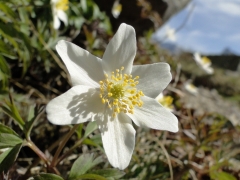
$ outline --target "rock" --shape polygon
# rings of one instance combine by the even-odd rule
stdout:
[[[193,109],[195,110],[194,114],[198,116],[208,113],[217,113],[224,116],[229,119],[234,126],[239,125],[240,125],[240,109],[237,103],[223,99],[218,93],[216,90],[209,90],[205,88],[200,87],[199,89],[198,87],[198,94],[194,95],[190,94],[191,93],[186,92],[186,95],[181,98],[181,102],[182,102],[184,107],[187,108]]]

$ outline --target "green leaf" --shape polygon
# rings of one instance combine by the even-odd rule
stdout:
[[[0,56],[0,67],[2,68],[0,68],[3,73],[9,76],[11,75],[10,69],[5,59],[1,54]]]
[[[7,92],[9,85],[9,79],[11,75],[10,69],[4,57],[0,54],[0,93],[3,93],[4,91]],[[0,48],[1,50],[1,46]]]
[[[54,49],[58,41],[59,41],[65,38],[61,36],[58,37],[50,37],[48,41],[46,46],[44,46],[44,49]]]
[[[84,24],[86,20],[82,17],[79,17],[74,19],[74,24],[77,29],[81,29],[82,25]]]
[[[219,172],[215,171],[211,173],[210,174],[211,179],[224,180],[237,180],[234,176],[226,172]]]
[[[5,172],[9,171],[8,170],[12,165],[16,159],[20,150],[22,146],[22,144],[17,144],[17,145],[12,148],[11,148],[4,152],[0,155],[0,173]]]
[[[101,18],[99,19],[101,19],[102,14],[99,9],[99,7],[95,4],[93,4],[93,19]]]
[[[0,133],[0,149],[3,148],[13,147],[18,144],[20,144],[24,141],[21,138],[13,134],[5,133]]]
[[[94,122],[89,122],[86,128],[84,136],[85,137],[89,136],[91,133],[97,129],[97,125],[96,121],[92,121]]]
[[[15,120],[19,125],[22,130],[25,123],[21,117],[16,106],[15,105],[13,100],[12,99],[11,94],[10,96],[10,101],[5,100],[5,102],[7,106],[2,105],[0,104],[1,109],[2,107],[3,112],[4,112]]]
[[[4,43],[1,39],[0,41],[0,53],[7,57],[11,59],[16,59],[16,57],[12,50],[12,49],[9,48],[6,43]],[[1,59],[3,58],[1,58],[0,61],[3,61]],[[2,68],[0,65],[1,69],[2,69]]]
[[[39,6],[43,6],[44,5],[44,1],[40,0],[36,0],[35,2],[34,0],[34,5]]]
[[[31,48],[30,41],[29,37],[23,33],[19,30],[18,29],[16,25],[15,27],[13,23],[2,23],[0,20],[0,34],[5,38],[9,41],[8,42],[14,46],[14,50],[16,50],[20,58],[23,62],[23,74],[26,72],[27,68],[29,65]]]
[[[18,134],[13,130],[9,127],[4,125],[1,123],[0,124],[0,133],[4,133],[11,134],[18,136]]]
[[[4,113],[5,113],[14,119],[20,126],[22,129],[22,125],[25,123],[23,121],[23,124],[20,120],[19,122],[19,119],[15,113],[4,106],[2,105],[0,105],[0,106],[2,109]]]
[[[212,173],[217,172],[218,172],[218,170],[225,166],[228,166],[228,162],[229,163],[227,159],[224,160],[216,163],[210,167],[210,172],[214,172]]]
[[[81,0],[80,3],[81,3],[81,7],[84,13],[86,13],[88,8],[87,9],[87,4],[86,0]]]
[[[98,145],[102,144],[102,140],[100,132],[99,134],[97,134],[92,137],[91,138],[92,141]]]
[[[29,35],[30,33],[29,20],[29,16],[27,12],[27,9],[29,9],[24,7],[20,7],[16,10],[18,10],[20,18],[22,23],[19,24],[19,25],[21,32],[23,32],[25,35]]]
[[[6,14],[7,16],[13,20],[17,17],[14,11],[12,11],[12,9],[5,4],[4,3],[0,3],[0,10]]]
[[[90,139],[87,138],[83,140],[82,144],[90,145],[93,146],[97,147],[99,145],[97,144],[93,141]]]
[[[87,179],[100,180],[107,180],[107,179],[99,175],[93,174],[85,174],[81,175],[74,179],[77,180]]]
[[[26,138],[27,139],[31,138],[30,137],[31,131],[33,127],[34,122],[39,119],[39,117],[43,114],[44,110],[44,108],[42,107],[38,109],[37,106],[34,110],[33,108],[35,107],[33,107],[29,109],[28,120],[25,124],[24,126],[24,130]]]
[[[87,28],[83,28],[87,41],[89,45],[89,46],[93,47],[91,46],[95,43],[93,42],[97,39],[94,37],[94,34],[90,32]]]
[[[82,136],[82,134],[83,124],[80,124],[78,128],[77,128],[75,132],[77,133],[78,138],[79,140]]]
[[[121,171],[117,169],[102,169],[98,170],[95,170],[90,172],[90,173],[100,175],[106,178],[113,178],[118,179],[125,175],[124,171]]]
[[[29,23],[29,17],[27,13],[26,8],[20,7],[16,10],[18,10],[21,21],[27,24]]]
[[[36,107],[34,106],[30,106],[29,109],[27,119],[28,123],[29,121],[33,121],[32,120],[35,116],[36,111],[35,110]],[[37,112],[36,116],[38,114]]]
[[[18,51],[19,53],[19,48],[18,43],[14,40],[13,36],[14,38],[18,33],[15,29],[13,25],[15,24],[7,23],[9,24],[5,24],[1,22],[0,23],[0,34],[10,42]]]
[[[4,74],[1,70],[0,68],[0,94],[3,94],[8,92],[8,84],[9,86],[8,77],[5,75],[7,74]]]
[[[84,174],[92,168],[103,161],[102,157],[97,157],[95,160],[93,154],[83,154],[75,161],[70,171],[69,178],[69,180],[74,180],[79,177],[79,176]]]
[[[63,178],[57,175],[53,174],[46,173],[42,173],[38,175],[34,177],[33,176],[34,180],[65,180]]]

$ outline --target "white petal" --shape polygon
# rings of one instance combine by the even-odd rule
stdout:
[[[122,6],[119,2],[119,0],[115,0],[115,1],[112,8],[111,12],[112,12],[113,17],[117,19],[119,16],[122,10]]]
[[[166,63],[154,63],[156,64],[141,65],[133,66],[132,75],[134,76],[132,77],[139,76],[139,84],[137,85],[137,89],[140,90],[142,90],[145,95],[149,97],[156,98],[159,94],[161,92],[165,89],[171,80],[172,78],[170,71],[170,66]]]
[[[51,0],[51,3],[55,4],[60,0]]]
[[[48,119],[51,123],[59,125],[76,124],[85,122],[91,120],[95,115],[103,112],[103,103],[102,105],[101,100],[99,97],[99,92],[87,86],[83,86],[79,85],[80,86],[75,86],[73,87],[65,93],[55,98],[48,103],[46,108],[47,116]]]
[[[158,101],[164,98],[162,91],[155,99]]]
[[[53,19],[54,17],[53,21],[53,25],[54,29],[59,29],[60,25],[60,21],[57,15],[53,15]]]
[[[66,13],[62,10],[57,10],[57,14],[60,20],[64,22],[65,26],[69,25],[68,24],[68,18]]]
[[[187,91],[195,95],[198,93],[198,88],[189,81],[185,82],[184,86]]]
[[[126,114],[120,113],[114,120],[111,116],[110,112],[103,114],[105,115],[103,120],[101,121],[97,121],[99,126],[99,128],[101,131],[103,145],[107,156],[110,163],[113,167],[118,168],[122,170],[126,168],[129,164],[134,149],[135,143],[135,130],[132,125],[131,120]]]
[[[193,57],[194,55],[194,59],[197,63],[201,63],[201,57],[199,53],[194,53]]]
[[[121,68],[123,66],[125,69],[122,71],[127,74],[130,74],[132,67],[133,61],[136,54],[136,37],[134,28],[124,23],[122,23],[114,36],[109,43],[103,56],[103,68],[106,73],[111,73],[111,72]]]
[[[203,66],[203,70],[204,70],[209,74],[213,74],[214,73],[214,69],[213,68],[209,66],[205,66],[204,68]]]
[[[177,132],[178,130],[178,120],[175,115],[174,115],[168,110],[163,107],[154,99],[145,96],[141,98],[143,102],[144,103],[142,107],[135,107],[134,110],[134,114],[127,114],[134,122],[137,125],[141,127],[148,127],[154,129],[171,131],[172,132]]]
[[[72,43],[62,40],[57,43],[56,49],[58,53],[61,57],[67,68],[70,74],[73,86],[74,85],[84,85],[94,87],[99,87],[99,81],[104,79],[104,76],[101,64],[102,60],[94,56],[87,51],[83,49]]]

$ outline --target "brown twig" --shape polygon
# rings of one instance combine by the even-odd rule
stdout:
[[[79,126],[79,124],[75,124],[77,125],[73,125],[75,126],[68,132],[59,146],[56,152],[50,165],[51,167],[55,167],[58,163],[58,161],[59,163],[58,158],[63,148],[67,142],[73,134],[75,131]]]

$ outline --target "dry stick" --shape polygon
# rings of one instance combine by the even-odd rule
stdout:
[[[170,176],[171,180],[173,180],[173,171],[171,161],[168,153],[164,145],[165,139],[166,141],[167,132],[163,132],[164,134],[163,133],[163,137],[162,141],[158,141],[158,139],[156,139],[156,143],[157,141],[158,143],[162,149],[167,159],[170,172]]]
[[[31,94],[34,92],[36,95],[35,96],[40,98],[44,101],[42,102],[47,102],[47,101],[44,95],[39,91],[33,87],[28,85],[26,86],[24,86],[20,83],[15,80],[9,80],[15,85],[23,90],[27,92],[30,92],[32,90]]]
[[[22,179],[26,180],[24,179],[28,179],[27,178],[30,174],[31,173],[31,169],[35,166],[38,165],[41,159],[38,157],[39,158],[35,159],[33,163],[31,163],[30,167],[29,165],[27,171],[25,173],[21,178],[20,176],[20,180]]]
[[[54,168],[50,167],[49,166],[50,162],[48,160],[45,155],[31,140],[30,136],[30,132],[32,128],[33,124],[32,125],[26,134],[25,133],[26,139],[26,145],[34,151],[39,157],[34,163],[34,165],[38,164],[40,160],[41,159],[42,159],[50,170],[59,175],[60,175],[59,170],[58,172],[57,168],[53,167]],[[36,116],[34,121],[38,120],[41,115],[45,112],[43,108],[41,109],[40,109],[37,116]],[[32,166],[33,168],[33,163],[28,169],[26,173],[25,174],[25,178],[26,176],[26,175],[30,173],[30,170]]]
[[[58,163],[58,158],[63,148],[67,142],[73,134],[75,131],[79,126],[79,124],[76,124],[66,135],[58,148],[56,152],[50,165],[51,167],[55,167]]]
[[[79,140],[75,145],[73,149],[73,147],[59,158],[60,159],[55,162],[55,166],[63,159],[71,153],[76,147],[80,145],[83,140],[84,139],[80,140],[81,142],[79,143]],[[52,151],[55,147],[57,147],[59,143],[65,139],[66,141],[66,138],[64,138],[69,136],[69,134],[71,131],[68,133],[64,136],[63,136],[60,138],[55,142],[48,148],[48,151]],[[33,164],[30,166],[29,167],[26,173],[25,174],[26,177],[28,173],[29,174],[32,167],[38,164],[41,159],[42,159],[39,155],[39,158],[35,160]],[[49,167],[54,169],[56,168],[54,167]],[[31,146],[30,148],[32,149]],[[42,154],[45,156],[43,153]]]
[[[180,75],[181,71],[181,65],[179,62],[177,65],[177,71],[176,69],[177,72],[175,78],[175,82],[174,80],[173,87],[175,88],[179,80]]]
[[[168,90],[173,92],[177,94],[181,97],[184,97],[185,95],[185,93],[179,89],[175,88],[170,85],[167,87]]]
[[[26,143],[26,145],[34,151],[45,163],[49,169],[55,173],[55,174],[60,175],[60,173],[55,167],[51,167],[50,164],[50,163],[44,153],[30,140],[29,139]]]
[[[41,159],[39,158],[38,158],[35,160],[34,161],[28,168],[25,174],[22,178],[23,179],[27,179],[27,177],[30,173],[31,168],[37,165],[37,163],[38,165]],[[51,145],[47,150],[47,151],[51,152],[54,148],[58,146],[60,142],[64,139],[64,136],[63,136],[60,138]]]
[[[59,163],[65,158],[72,153],[73,150],[75,149],[83,142],[84,138],[83,138],[78,141],[77,142],[74,146],[73,146],[64,154],[60,157],[59,158],[56,163],[56,165]]]
[[[41,82],[38,83],[42,86],[42,87],[55,93],[59,95],[61,94],[61,92],[55,88],[51,87],[50,86],[45,84]]]
[[[159,142],[158,142],[162,149],[167,159],[170,172],[170,176],[171,180],[173,180],[173,171],[171,161],[168,153],[164,145],[160,140]]]

